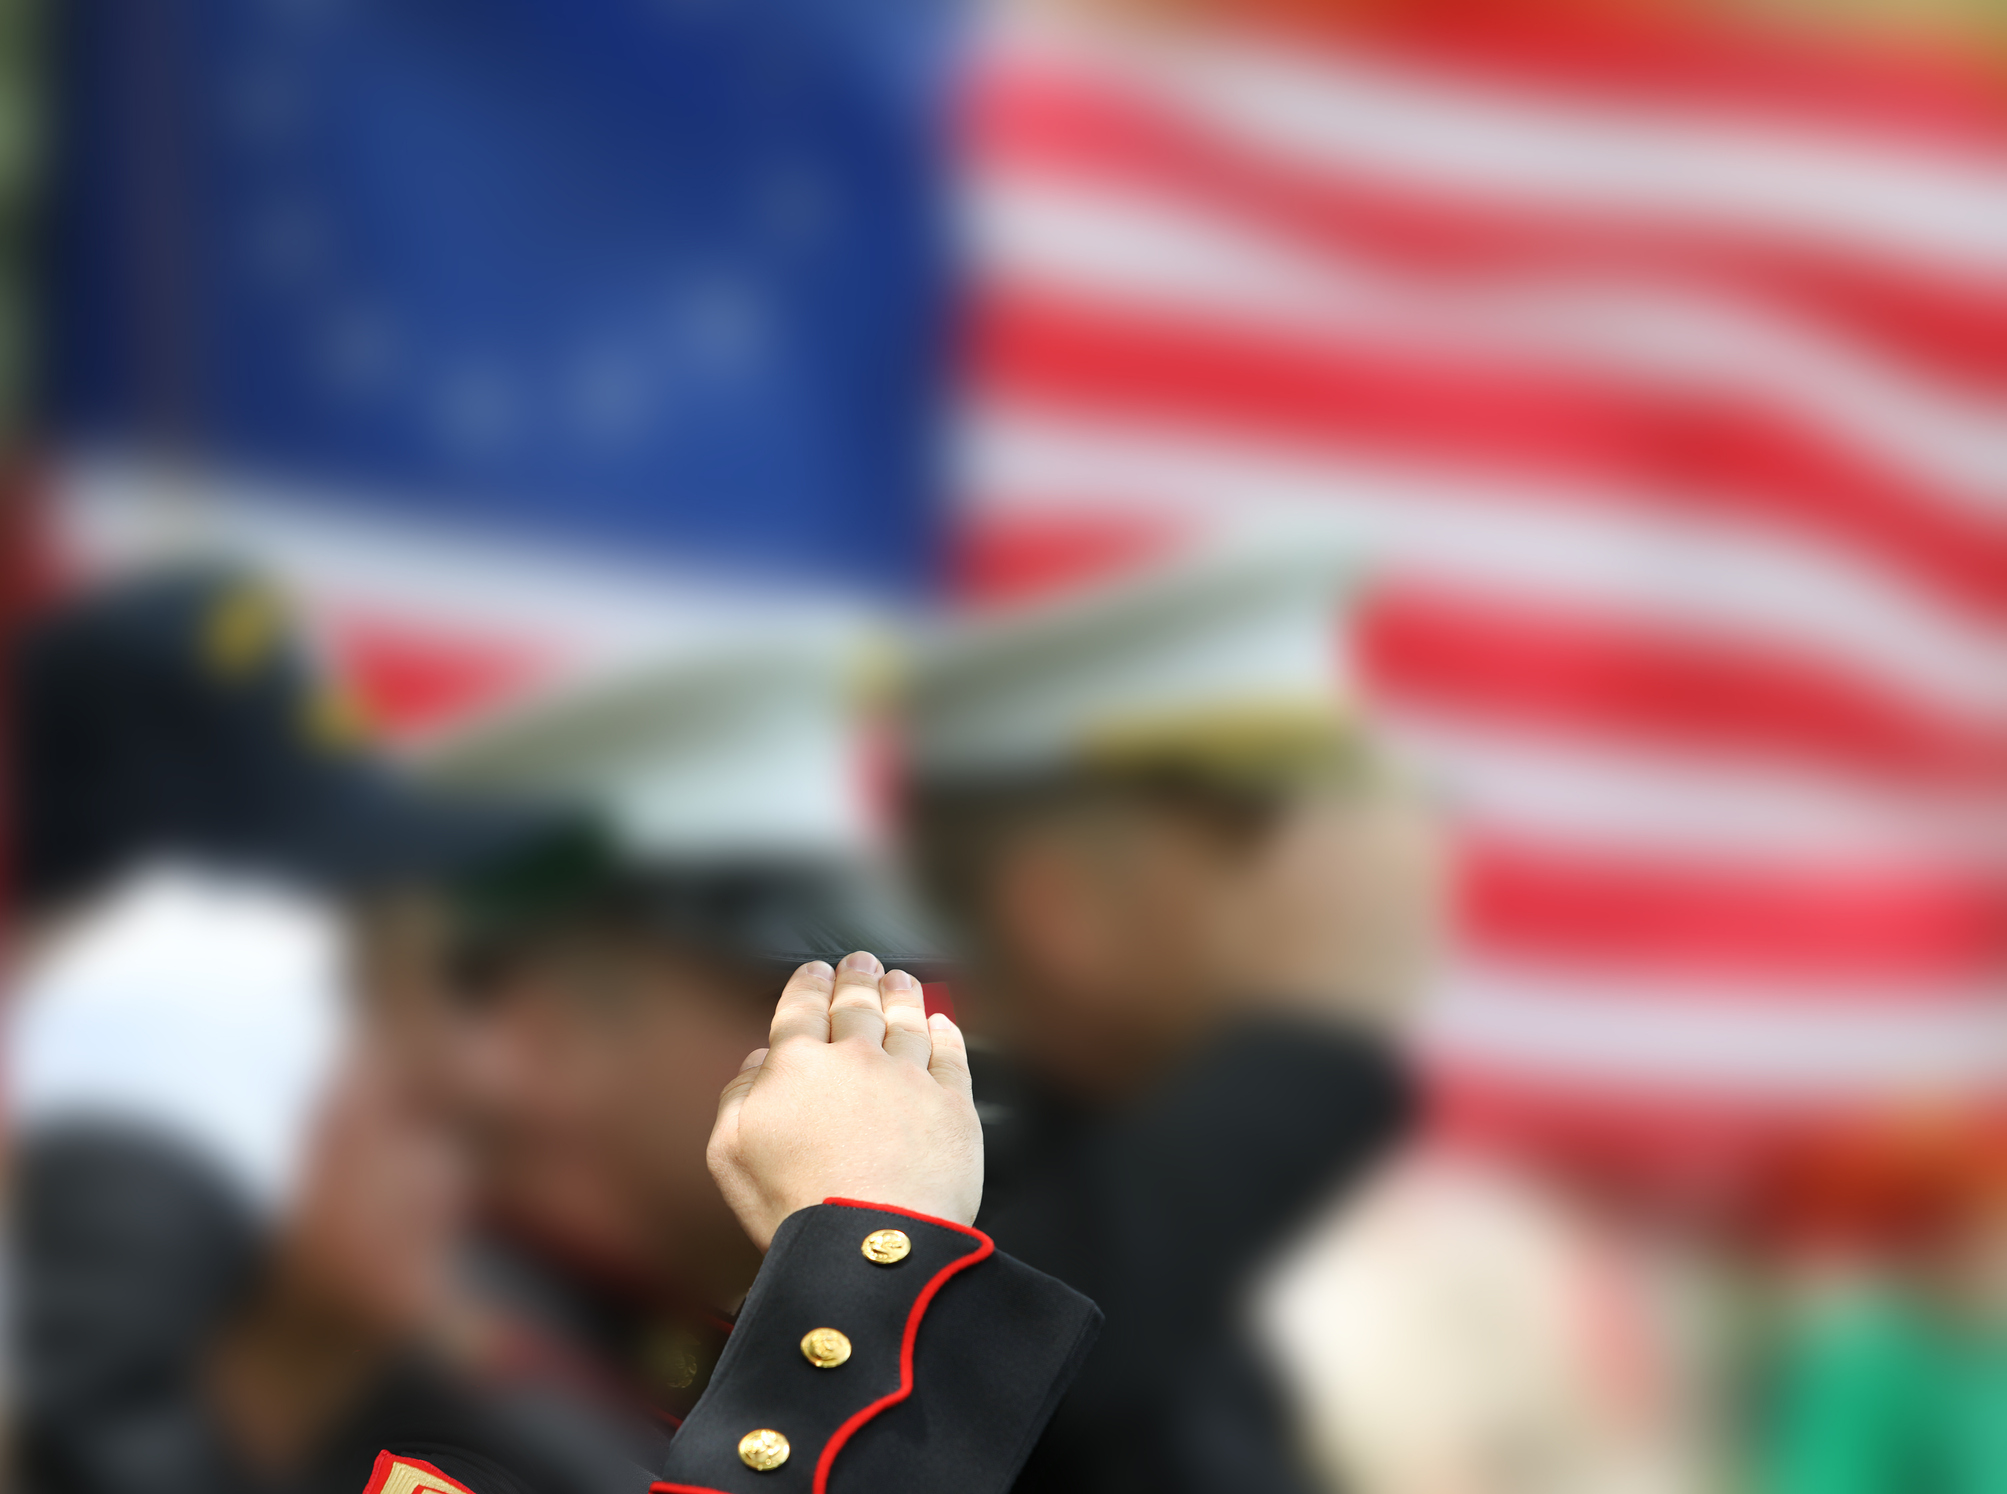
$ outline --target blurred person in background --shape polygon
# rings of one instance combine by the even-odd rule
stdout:
[[[776,991],[797,964],[859,948],[882,952],[887,984],[911,991],[933,957],[895,905],[870,792],[872,735],[862,654],[853,635],[791,633],[643,655],[477,722],[427,750],[429,776],[455,788],[565,805],[598,826],[598,836],[472,890],[466,978],[479,1054],[473,1103],[481,1136],[480,1200],[486,1226],[473,1273],[475,1339],[491,1379],[510,1394],[569,1402],[584,1440],[631,1447],[631,1461],[651,1465],[706,1386],[761,1258],[713,1183],[704,1158],[720,1090],[766,1037]]]
[[[19,927],[8,1104],[21,1141],[15,1223],[21,1279],[22,1471],[29,1487],[55,1492],[258,1487],[359,1488],[378,1449],[413,1428],[470,1428],[476,1410],[409,1353],[444,1291],[464,1185],[435,1044],[410,1040],[438,969],[424,889],[432,880],[544,833],[532,817],[413,796],[366,751],[351,704],[313,668],[277,594],[255,577],[224,567],[194,567],[116,584],[58,607],[26,632],[14,661]]]
[[[1691,1380],[1693,1359],[1655,1260],[1604,1211],[1500,1160],[1437,1148],[1410,1157],[1343,1208],[1327,1210],[1264,1274],[1255,1297],[1256,1332],[1291,1405],[1293,1433],[1325,1487],[1348,1494],[1696,1494],[1723,1488]]]
[[[1341,690],[1341,562],[1321,546],[1241,546],[1071,603],[973,625],[920,666],[911,697],[914,840],[919,871],[968,962],[955,994],[981,1044],[977,1076],[992,1178],[982,1221],[1001,1243],[1093,1294],[1108,1313],[1108,1334],[1026,1470],[1025,1487],[1096,1490],[1303,1486],[1281,1409],[1240,1333],[1237,1305],[1252,1272],[1310,1212],[1389,1154],[1410,1124],[1415,1101],[1395,1038],[1441,916],[1443,865],[1428,814],[1368,762]]]

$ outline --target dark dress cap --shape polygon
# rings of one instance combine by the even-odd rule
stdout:
[[[438,876],[499,856],[557,829],[549,814],[417,792],[372,752],[355,703],[315,661],[272,586],[246,571],[207,564],[151,574],[83,594],[24,628],[12,662],[17,817],[14,866],[17,894],[30,907],[79,897],[139,860],[172,856],[344,886]]]

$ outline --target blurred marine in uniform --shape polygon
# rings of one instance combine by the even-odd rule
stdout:
[[[567,1441],[657,1467],[736,1339],[733,1324],[762,1260],[705,1165],[719,1091],[766,1040],[777,991],[799,964],[868,948],[898,1021],[925,1024],[919,981],[934,957],[899,904],[872,788],[878,740],[868,708],[864,642],[839,629],[780,633],[637,658],[471,726],[428,753],[429,774],[452,787],[561,805],[594,827],[597,835],[473,889],[464,997],[473,1006],[484,1228],[474,1259],[472,1337],[485,1381]],[[1034,1417],[1050,1386],[1000,1358],[982,1393],[1000,1430]],[[1006,1483],[1015,1451],[997,1446],[956,1482]],[[1040,1320],[1064,1361],[1080,1325],[1050,1312]],[[860,1354],[862,1341],[849,1321],[829,1325],[830,1353]]]
[[[1387,1031],[1428,959],[1442,863],[1427,820],[1371,759],[1346,694],[1341,605],[1345,565],[1327,549],[1299,546],[1237,548],[1030,613],[977,624],[943,644],[919,670],[912,696],[915,842],[924,882],[970,962],[955,994],[979,1046],[975,1068],[991,1168],[982,1225],[1005,1247],[1094,1296],[1107,1313],[1107,1332],[1029,1463],[1021,1488],[1097,1491],[1292,1488],[1300,1482],[1281,1408],[1239,1330],[1240,1293],[1289,1231],[1397,1143],[1413,1109],[1409,1081]]]

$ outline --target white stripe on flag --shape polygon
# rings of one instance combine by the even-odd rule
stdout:
[[[1800,993],[1780,992],[1773,983],[1739,989],[1715,982],[1690,987],[1585,979],[1561,971],[1519,972],[1468,969],[1455,973],[1426,1014],[1423,1043],[1430,1054],[1449,1062],[1546,1079],[1701,1089],[1722,1094],[1806,1100],[1879,1094],[1888,1099],[1995,1091],[2007,1078],[2007,1008],[1995,990],[1850,992],[1827,985]]]

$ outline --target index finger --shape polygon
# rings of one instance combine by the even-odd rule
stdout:
[[[780,997],[770,1029],[770,1047],[778,1047],[787,1042],[812,1042],[826,1044],[830,1039],[830,1006],[835,974],[828,963],[817,960],[801,965],[789,980]]]

